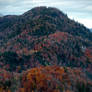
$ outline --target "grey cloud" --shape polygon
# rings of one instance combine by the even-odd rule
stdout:
[[[36,6],[50,6],[58,8],[63,11],[63,12],[68,14],[70,16],[68,17],[73,17],[81,19],[85,18],[88,19],[92,19],[92,0],[0,0],[0,13],[5,14],[3,15],[10,14],[21,14],[32,8]]]
[[[8,14],[8,12],[12,14],[13,14],[14,10],[16,10],[17,11],[16,14],[20,13],[18,11],[20,11],[21,13],[24,12],[26,10],[33,8],[35,6],[43,5],[46,6],[44,5],[48,6],[52,6],[53,8],[53,6],[58,8],[66,12],[72,12],[70,11],[75,12],[73,11],[78,12],[86,12],[84,13],[92,12],[92,7],[91,9],[92,5],[92,1],[90,0],[76,0],[78,1],[74,0],[52,0],[54,1],[50,0],[7,0],[3,1],[5,0],[0,0],[0,13],[3,13],[4,10],[4,13]],[[22,11],[21,10],[22,8]],[[24,8],[24,11],[23,10]]]

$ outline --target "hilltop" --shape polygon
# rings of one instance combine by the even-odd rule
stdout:
[[[5,66],[6,65],[9,64],[10,66],[10,70],[15,70],[19,65],[23,68],[21,69],[25,69],[24,65],[26,64],[28,68],[32,67],[35,67],[39,65],[45,65],[43,66],[50,65],[56,65],[65,66],[76,67],[80,67],[84,69],[89,68],[89,64],[91,64],[92,63],[91,59],[92,61],[92,33],[87,28],[80,24],[74,21],[69,19],[64,13],[59,10],[58,9],[49,7],[50,8],[42,7],[37,7],[28,11],[22,15],[18,16],[13,15],[13,16],[8,15],[1,18],[0,19],[0,42],[1,42],[0,46],[1,58],[2,56],[1,61],[3,61]],[[11,65],[15,64],[14,65],[14,66]]]
[[[8,85],[9,90],[15,86],[14,82],[18,81],[18,84],[15,83],[16,85],[16,89],[21,88],[19,92],[44,92],[48,91],[46,90],[49,86],[50,85],[51,87],[48,92],[61,92],[62,90],[66,92],[83,92],[84,88],[86,91],[84,92],[91,92],[92,90],[92,32],[87,28],[81,24],[72,20],[68,18],[68,16],[61,11],[55,8],[49,7],[37,7],[28,11],[21,15],[9,15],[1,17],[0,18],[0,69],[6,72],[3,75],[1,71],[2,78],[1,79],[1,87],[3,90],[4,83],[2,82],[7,82],[7,78],[9,79],[9,83],[11,82],[12,85],[10,87],[7,83],[5,86],[6,88],[5,90],[7,90],[7,86]],[[39,78],[38,75],[42,78],[43,77],[46,79],[41,80],[41,85],[39,85],[40,89],[36,87],[38,87]],[[51,79],[49,79],[47,75],[43,73],[48,72]],[[64,76],[62,79],[63,74],[68,75],[68,77]],[[59,79],[62,83],[57,82]],[[51,84],[49,84],[49,80],[51,80]],[[16,79],[10,79],[14,77]],[[8,76],[4,75],[6,74],[10,76]],[[56,83],[58,85],[53,85]],[[77,86],[77,82],[79,83]],[[14,92],[14,89],[13,91],[10,92]],[[73,80],[74,84],[72,82]],[[61,74],[62,76],[59,75]],[[67,84],[70,83],[72,84]],[[44,85],[46,84],[47,86]],[[79,86],[80,83],[80,88]]]

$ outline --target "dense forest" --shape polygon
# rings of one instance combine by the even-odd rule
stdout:
[[[28,11],[23,14],[18,16],[16,15],[9,15],[1,17],[0,18],[0,92],[92,92],[92,32],[87,28],[83,25],[68,18],[68,16],[61,11],[55,8],[49,7],[37,7]]]

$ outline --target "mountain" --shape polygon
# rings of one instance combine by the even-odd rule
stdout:
[[[68,15],[65,15],[60,11],[58,9],[52,8],[48,7],[50,8],[42,7],[36,7],[38,8],[33,8],[33,9],[27,12],[20,16],[12,16],[8,15],[3,17],[4,18],[0,18],[0,32],[2,32],[0,36],[1,39],[13,39],[11,38],[19,34],[23,31],[25,30],[30,31],[30,35],[33,36],[38,36],[47,35],[53,33],[57,30],[64,32],[68,32],[68,33],[73,35],[83,37],[81,38],[86,38],[90,40],[92,40],[92,33],[89,32],[89,29],[88,29],[82,25],[78,23],[74,22],[76,21],[71,20],[66,16]],[[45,27],[45,31],[41,31],[44,30]],[[49,29],[46,29],[47,28]]]
[[[10,70],[16,70],[17,67],[16,66],[20,65],[24,71],[25,67],[23,66],[26,64],[28,69],[28,67],[35,67],[39,65],[45,65],[43,66],[50,65],[54,65],[77,67],[85,68],[89,68],[88,66],[90,65],[92,57],[92,33],[87,28],[80,24],[74,21],[69,19],[65,14],[58,10],[59,9],[48,7],[50,8],[42,7],[37,7],[30,10],[22,15],[18,16],[12,16],[8,15],[1,18],[0,19],[0,42],[1,42],[0,46],[1,58],[3,55],[3,57],[0,61],[3,61],[5,65],[9,64],[10,66]],[[18,57],[22,56],[21,57],[21,58]],[[14,66],[11,65],[15,64],[14,65]]]
[[[9,81],[8,82],[14,83],[14,80],[11,80],[14,76],[17,82],[18,80],[18,84],[15,83],[17,88],[21,87],[21,91],[18,92],[47,92],[46,89],[50,86],[51,89],[48,89],[48,92],[62,92],[59,90],[62,90],[66,92],[83,92],[84,88],[86,91],[84,92],[91,92],[92,90],[92,60],[92,32],[84,26],[83,25],[68,18],[68,16],[66,15],[61,11],[55,8],[49,7],[37,7],[30,10],[19,16],[15,15],[11,16],[11,15],[0,17],[0,66],[1,70],[6,72],[5,73],[10,76],[8,76]],[[46,75],[44,75],[48,73],[49,73],[50,78]],[[40,80],[41,83],[38,87],[39,81]],[[68,82],[72,84],[69,84],[74,86],[69,86]],[[52,84],[50,84],[49,80],[51,80]],[[62,77],[61,75],[65,75],[63,74],[67,75]],[[77,82],[81,85],[79,86],[78,84],[77,86]],[[0,74],[4,76],[6,74]],[[30,88],[30,85],[32,85],[32,88]],[[44,79],[42,81],[39,79]],[[9,89],[13,87],[8,87]],[[59,86],[63,85],[60,88]],[[20,81],[20,77],[22,78]],[[29,91],[27,90],[29,87]],[[5,80],[6,78],[2,79]],[[78,72],[80,71],[81,73]],[[46,72],[45,74],[43,73]],[[69,75],[68,77],[66,76]],[[58,84],[56,85],[53,84]],[[44,85],[49,85],[47,86]]]

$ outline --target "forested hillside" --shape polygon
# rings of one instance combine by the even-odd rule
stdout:
[[[5,92],[92,92],[92,32],[84,26],[83,25],[68,18],[68,16],[61,11],[55,8],[49,7],[37,7],[28,11],[23,14],[18,16],[14,15],[9,15],[1,17],[0,18],[0,70],[1,68],[0,77],[0,88],[1,92],[4,92],[1,90],[5,90]]]

